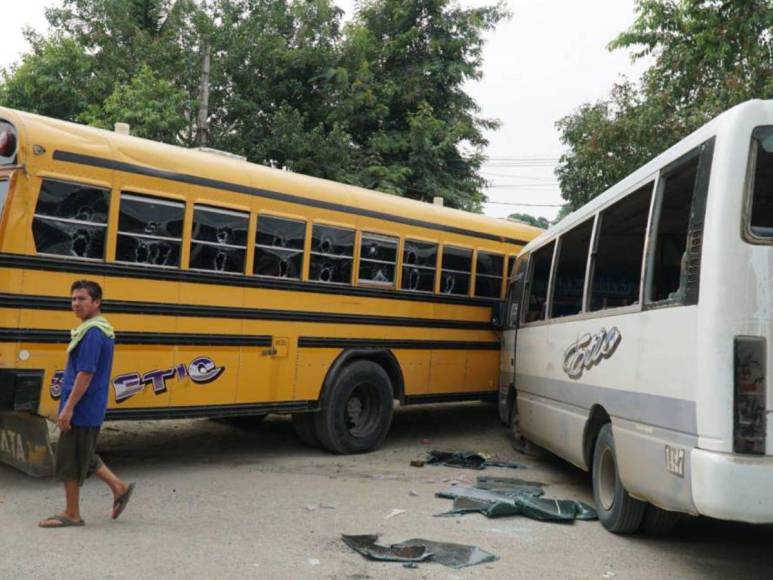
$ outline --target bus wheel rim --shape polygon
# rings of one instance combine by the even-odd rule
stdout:
[[[606,511],[610,511],[614,506],[616,483],[616,468],[614,454],[610,448],[604,448],[600,462],[598,492],[599,490],[599,498],[603,507]]]
[[[372,430],[373,426],[377,419],[376,414],[377,405],[375,401],[375,396],[371,388],[367,385],[363,383],[354,389],[346,403],[345,408],[345,420],[347,429],[352,436],[361,437],[365,435]]]

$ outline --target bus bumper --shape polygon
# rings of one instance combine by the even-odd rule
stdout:
[[[0,461],[35,477],[50,477],[53,473],[53,455],[48,421],[41,417],[25,413],[0,413]]]
[[[700,514],[720,519],[756,523],[773,523],[773,456],[744,456],[693,449],[691,455],[692,492],[694,504]]]

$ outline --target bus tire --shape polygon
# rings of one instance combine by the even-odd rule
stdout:
[[[371,360],[356,360],[342,369],[329,389],[323,396],[322,409],[313,415],[318,438],[323,447],[331,452],[339,454],[350,454],[363,453],[375,450],[382,444],[391,424],[393,408],[393,392],[390,379],[384,368]]]
[[[292,415],[292,421],[295,432],[302,443],[314,448],[320,448],[321,444],[317,435],[314,417],[314,414],[310,413],[296,413]]]
[[[593,493],[599,520],[608,531],[619,534],[628,534],[638,531],[642,521],[647,503],[632,498],[625,489],[620,480],[617,465],[614,441],[611,424],[607,423],[600,430],[596,441],[593,458],[592,477]]]
[[[648,504],[639,530],[645,534],[656,536],[666,536],[672,533],[675,527],[682,518],[682,513],[664,510],[653,505]]]

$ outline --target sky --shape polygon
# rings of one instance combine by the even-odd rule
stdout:
[[[485,151],[489,159],[481,173],[489,182],[484,214],[503,218],[512,213],[526,213],[553,219],[563,203],[554,170],[563,149],[555,123],[585,103],[606,97],[615,82],[624,76],[632,80],[638,79],[647,64],[642,62],[632,63],[628,54],[622,51],[608,52],[606,45],[634,22],[634,0],[506,0],[505,4],[513,16],[487,35],[483,55],[483,79],[469,83],[466,89],[481,108],[481,117],[500,119],[500,129],[486,134],[490,144]],[[30,26],[41,32],[47,31],[43,7],[58,4],[57,0],[25,0],[3,15],[3,50],[0,56],[0,66],[6,67],[17,61],[28,48],[22,36],[23,26]],[[495,0],[460,0],[463,7],[489,6]],[[335,0],[349,16],[353,13],[354,0]]]

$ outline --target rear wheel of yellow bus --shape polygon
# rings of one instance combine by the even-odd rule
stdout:
[[[358,360],[346,366],[340,373],[331,388],[323,397],[322,408],[315,416],[316,433],[323,447],[334,453],[343,454],[363,453],[377,449],[385,438],[391,424],[393,408],[393,392],[391,382],[385,370],[375,362],[364,360]]]

